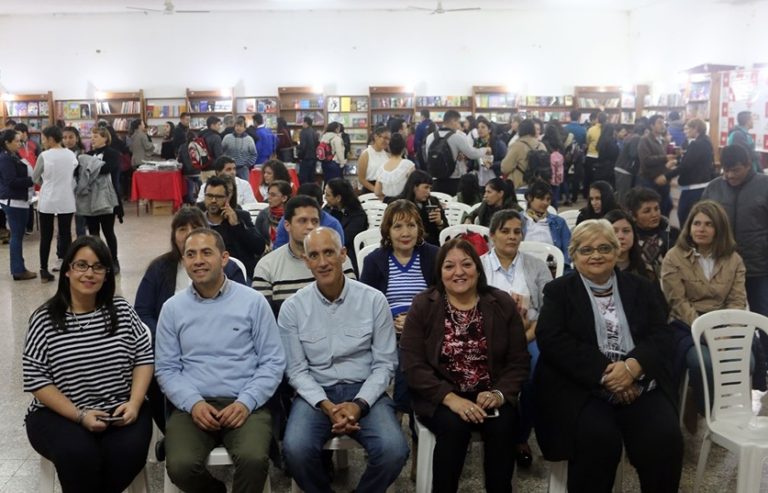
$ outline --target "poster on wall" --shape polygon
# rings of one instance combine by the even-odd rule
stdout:
[[[738,70],[724,73],[722,79],[720,106],[719,141],[719,146],[725,146],[730,132],[737,124],[737,114],[743,111],[751,111],[753,119],[753,126],[749,133],[755,141],[757,150],[768,153],[768,69],[760,70]]]

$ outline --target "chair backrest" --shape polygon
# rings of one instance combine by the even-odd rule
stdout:
[[[250,202],[252,203],[247,203],[242,206],[242,210],[248,211],[253,221],[255,221],[256,217],[258,216],[259,212],[269,207],[269,204],[266,202]]]
[[[378,244],[379,243],[375,244],[368,245],[363,248],[356,253],[357,264],[360,277],[362,277],[364,264],[364,260],[369,254],[381,246]]]
[[[450,226],[444,229],[440,232],[439,239],[440,245],[442,245],[451,239],[459,235],[468,231],[475,232],[483,236],[486,242],[490,245],[490,233],[489,228],[480,225],[469,224],[463,225]]]
[[[381,200],[373,193],[364,193],[366,194],[361,194],[358,198],[361,204],[371,201],[377,202],[381,202]]]
[[[558,215],[563,219],[564,219],[568,227],[571,231],[575,228],[577,219],[580,213],[576,208],[575,210],[571,210],[560,212]]]
[[[473,207],[459,202],[449,202],[444,204],[444,212],[448,221],[449,225],[452,226],[461,224],[461,219],[465,214],[469,214]]]
[[[368,201],[362,204],[363,208],[367,214],[369,227],[372,228],[378,228],[382,221],[384,213],[388,205],[382,202]]]
[[[560,249],[553,245],[542,242],[534,241],[522,241],[519,246],[519,250],[525,253],[530,254],[546,262],[549,256],[552,255],[556,263],[555,277],[559,277],[563,274],[565,265],[564,255]]]
[[[702,350],[702,335],[709,350],[714,384],[714,396],[710,396],[707,381],[706,371],[701,371],[704,381],[705,417],[710,428],[716,420],[727,418],[731,421],[742,420],[746,426],[753,417],[750,370],[751,348],[755,330],[759,329],[768,335],[768,317],[743,310],[727,309],[714,311],[697,317],[692,324],[692,335],[701,368],[705,367]]]
[[[365,247],[372,246],[380,246],[381,236],[380,230],[377,226],[376,228],[370,228],[356,235],[354,239],[354,245],[355,253],[358,263],[358,265],[361,269],[362,261],[360,258],[362,251]]]
[[[248,277],[246,273],[246,269],[245,266],[242,261],[234,257],[230,256],[228,261],[231,261],[237,265],[240,269],[242,271],[243,277],[246,281],[247,283],[248,281]]]
[[[430,194],[432,196],[438,198],[439,201],[444,205],[454,200],[454,197],[446,193],[432,191]]]

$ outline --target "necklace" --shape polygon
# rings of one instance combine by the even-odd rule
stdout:
[[[77,314],[71,313],[72,318],[77,325],[81,331],[87,330],[95,319],[96,315],[100,314],[102,309],[98,308],[99,309],[94,310],[88,320],[88,322],[84,327],[78,318]]]
[[[477,302],[470,310],[460,310],[452,305],[446,296],[445,300],[448,314],[455,331],[461,334],[467,333],[472,326],[480,322],[478,307]]]

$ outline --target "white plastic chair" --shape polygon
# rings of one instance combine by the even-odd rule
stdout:
[[[246,283],[248,278],[247,275],[245,265],[244,266],[243,262],[236,258],[230,256],[228,261],[231,261],[238,266],[241,271],[242,271],[243,277],[246,281]]]
[[[225,447],[215,447],[210,453],[206,462],[206,466],[223,466],[234,465]],[[163,493],[182,493],[171,481],[166,469]],[[271,493],[271,488],[269,476],[268,476],[264,486],[263,493]]]
[[[39,493],[54,493],[56,477],[56,472],[54,464],[43,456],[40,456],[40,466]],[[145,467],[136,477],[125,491],[128,493],[149,493],[149,484],[148,477]]]
[[[440,232],[439,239],[440,245],[442,245],[452,238],[468,231],[475,232],[483,236],[483,237],[490,246],[490,233],[489,228],[480,225],[468,224],[466,225],[462,225],[450,226],[444,229]]]
[[[361,253],[364,248],[372,245],[379,246],[381,239],[381,234],[379,228],[370,228],[357,234],[354,239],[354,243],[355,255],[358,260],[358,266],[362,267]]]
[[[370,201],[361,204],[367,215],[368,219],[369,228],[378,228],[382,221],[384,213],[388,205],[382,202]]]
[[[752,409],[750,368],[751,348],[756,328],[768,335],[768,318],[748,311],[728,309],[715,311],[700,316],[692,323],[692,335],[701,368],[703,383],[705,415],[707,426],[702,442],[693,491],[699,491],[712,442],[738,454],[737,493],[752,493],[760,490],[763,463],[768,457],[768,417],[755,416]],[[702,350],[702,334],[709,349],[714,383],[714,396],[710,396]]]
[[[444,212],[450,226],[453,226],[461,224],[461,220],[465,214],[469,214],[472,210],[472,206],[458,202],[449,202],[444,205]]]
[[[269,204],[266,202],[250,202],[243,205],[242,208],[243,210],[248,211],[253,221],[255,221],[260,211],[269,207]]]
[[[340,469],[346,469],[348,466],[348,462],[347,451],[353,449],[362,448],[362,446],[355,440],[346,436],[338,436],[332,438],[325,443],[322,450],[331,450],[335,451],[337,467]],[[301,493],[303,492],[294,480],[291,481],[291,493]],[[394,483],[387,488],[387,493],[395,493]]]
[[[372,201],[375,202],[381,202],[381,200],[373,193],[364,193],[366,194],[361,194],[358,198],[361,204]]]
[[[533,241],[524,241],[520,242],[519,251],[530,254],[546,262],[549,255],[552,255],[556,263],[555,277],[559,277],[564,273],[565,262],[564,255],[560,249],[555,246],[543,242]]]
[[[446,193],[431,191],[430,196],[436,197],[440,201],[443,206],[448,203],[454,200],[454,197]]]
[[[366,257],[380,246],[379,244],[374,244],[363,247],[356,255],[360,277],[362,277],[365,257]]]
[[[564,211],[558,214],[562,219],[564,219],[567,225],[571,231],[575,228],[577,219],[580,213],[580,210],[567,210],[569,211]]]

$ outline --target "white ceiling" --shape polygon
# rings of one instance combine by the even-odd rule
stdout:
[[[409,6],[433,8],[437,5],[437,0],[173,0],[176,10],[201,10],[215,12],[282,10],[407,10]],[[0,15],[51,14],[137,13],[126,8],[127,6],[163,10],[165,0],[2,0]],[[620,10],[631,10],[651,4],[658,3],[663,0],[578,0],[577,4],[575,0],[443,0],[443,9],[470,7],[478,7],[488,10],[564,8],[568,7],[581,9]]]

